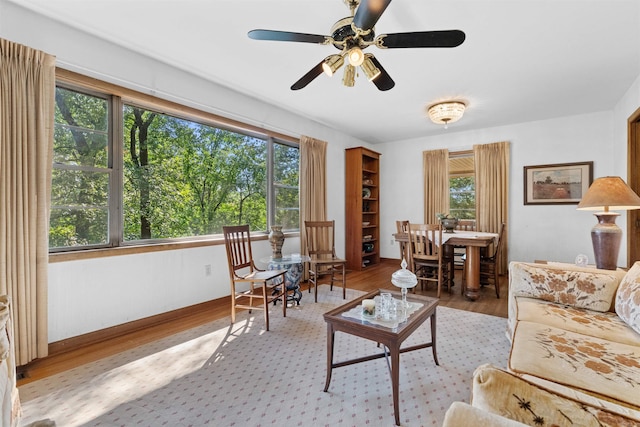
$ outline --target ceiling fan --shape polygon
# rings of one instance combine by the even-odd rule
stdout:
[[[249,31],[248,35],[251,39],[262,40],[313,43],[324,45],[332,45],[340,50],[339,54],[329,55],[291,86],[292,91],[304,88],[324,71],[330,77],[348,60],[344,73],[343,82],[344,86],[354,86],[356,67],[360,67],[369,80],[373,82],[380,91],[385,91],[394,87],[395,83],[377,59],[371,54],[362,51],[372,45],[382,49],[408,48],[457,47],[465,41],[465,33],[459,30],[429,31],[383,34],[375,36],[374,26],[392,0],[343,0],[351,10],[351,15],[336,22],[332,27],[330,36],[282,31],[258,29]]]

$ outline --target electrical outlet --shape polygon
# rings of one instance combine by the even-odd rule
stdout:
[[[212,272],[211,269],[211,265],[209,264],[207,264],[203,267],[205,267],[205,276],[211,276]]]
[[[390,242],[391,245],[394,245],[395,244],[395,240],[393,239],[391,239]]]

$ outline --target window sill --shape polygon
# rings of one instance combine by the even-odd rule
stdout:
[[[224,245],[224,238],[221,236],[199,240],[194,240],[175,242],[125,246],[110,248],[106,248],[49,253],[49,263],[64,262],[118,256],[147,253],[164,251],[185,249],[208,246]],[[266,234],[251,235],[252,242],[256,241],[267,240],[269,236]],[[299,237],[299,232],[294,232],[290,233],[285,233],[285,238],[290,237]]]

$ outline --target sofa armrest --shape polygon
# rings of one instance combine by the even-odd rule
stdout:
[[[509,266],[509,293],[511,298],[520,296],[544,300],[580,308],[603,312],[610,311],[613,307],[616,291],[626,272],[622,270],[606,270],[587,267],[581,267],[570,264],[542,264],[518,262],[512,262]]]
[[[472,406],[466,403],[456,401],[451,404],[446,413],[442,427],[462,427],[475,426],[498,427],[522,427],[527,425]]]

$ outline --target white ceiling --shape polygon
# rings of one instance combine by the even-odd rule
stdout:
[[[291,91],[290,86],[325,57],[338,52],[334,47],[303,43],[260,41],[248,39],[247,31],[258,28],[329,35],[332,25],[339,19],[349,15],[349,10],[341,0],[10,0],[103,38],[189,71],[243,93],[302,115],[366,141],[375,143],[601,111],[611,110],[640,73],[640,0],[393,0],[376,25],[376,34],[417,31],[460,29],[466,33],[466,40],[460,47],[448,49],[381,49],[369,47],[396,83],[391,91],[381,92],[361,74],[354,88],[342,86],[342,70],[331,79],[323,74],[302,90]],[[425,105],[449,98],[464,99],[469,106],[463,118],[446,129],[430,122],[425,115]]]

